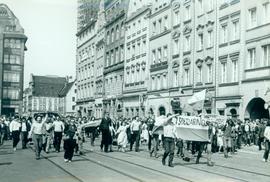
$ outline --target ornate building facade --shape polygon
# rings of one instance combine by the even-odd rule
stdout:
[[[25,45],[27,38],[24,33],[24,30],[20,23],[18,19],[8,7],[4,4],[0,4],[0,114],[11,115],[22,112],[22,103],[23,91],[24,69],[24,53],[27,49]]]
[[[100,90],[99,94],[103,94],[103,101],[98,98],[96,102],[103,106],[103,111],[109,111],[112,117],[123,116],[128,117],[137,116],[147,116],[149,112],[157,116],[162,112],[168,113],[197,114],[202,112],[222,115],[237,116],[241,119],[248,118],[269,118],[270,92],[270,45],[269,41],[270,31],[270,11],[269,0],[250,1],[246,0],[228,0],[224,1],[212,0],[136,0],[124,1],[117,0],[104,2],[106,22],[105,27],[105,49],[103,57],[100,44],[96,44],[101,52],[96,61],[97,65],[104,61],[103,81],[103,93],[100,86],[96,87]],[[194,111],[187,103],[193,94],[203,90],[207,90],[206,100],[201,110]]]
[[[125,25],[126,13],[128,1],[122,0],[112,0],[105,8],[106,15],[105,36],[106,43],[105,50],[105,55],[104,78],[104,98],[103,102],[105,111],[109,112],[112,117],[117,117],[123,115],[123,91],[124,69],[124,61],[125,57],[124,54],[125,32]]]
[[[126,23],[125,44],[125,61],[124,68],[125,66],[124,78],[123,97],[124,117],[132,117],[138,115],[145,116],[145,100],[147,91],[149,76],[148,60],[149,38],[149,22],[150,8],[151,6],[149,1],[130,0],[129,7],[128,7]]]

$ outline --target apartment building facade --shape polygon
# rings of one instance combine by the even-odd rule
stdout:
[[[19,21],[19,20],[8,7],[8,6],[4,4],[0,4],[0,115],[9,115],[19,114],[22,112],[22,108],[23,102],[22,103],[23,93],[24,67],[24,54],[27,49],[25,45],[27,38],[24,33],[24,30]]]
[[[96,20],[93,20],[86,26],[77,33],[77,56],[76,69],[77,91],[77,111],[80,116],[94,116],[95,93],[96,86],[95,85],[95,78],[96,46]]]
[[[124,53],[125,31],[125,23],[126,13],[128,1],[122,0],[113,0],[105,6],[106,21],[105,30],[105,40],[106,38],[105,55],[104,78],[104,100],[103,98],[104,111],[109,112],[112,117],[117,117],[123,115],[123,91],[124,69],[124,60],[125,58]]]
[[[205,113],[232,116],[237,116],[241,119],[248,118],[269,118],[270,92],[270,77],[269,58],[270,53],[269,39],[270,33],[269,10],[269,0],[250,1],[244,0],[153,0],[142,1],[138,0],[122,1],[116,0],[105,3],[105,10],[106,24],[104,29],[105,33],[105,45],[104,56],[98,56],[104,60],[103,83],[103,100],[98,101],[103,104],[103,111],[109,111],[112,117],[122,116],[129,117],[138,115],[142,117],[151,114],[158,116],[161,112],[170,113],[178,113],[190,115]],[[189,105],[188,101],[193,94],[207,89],[206,100],[202,108],[196,110]],[[103,61],[95,61],[100,63]]]
[[[145,116],[147,90],[148,86],[149,74],[148,54],[149,44],[149,22],[151,6],[151,1],[130,0],[128,9],[127,13],[127,17],[125,25],[126,26],[125,41],[125,51],[124,78],[123,99],[124,117],[133,117],[137,115]]]

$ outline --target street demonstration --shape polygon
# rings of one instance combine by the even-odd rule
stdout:
[[[259,150],[266,149],[261,159],[266,163],[269,155],[270,135],[270,121],[266,119],[247,120],[242,121],[233,116],[228,117],[217,115],[200,113],[198,116],[191,116],[176,114],[166,114],[161,111],[160,116],[155,116],[150,113],[148,117],[142,118],[136,116],[132,118],[126,118],[120,117],[116,119],[111,119],[109,113],[104,113],[104,117],[100,120],[96,120],[94,117],[90,118],[72,117],[71,116],[63,117],[56,113],[45,113],[38,113],[31,117],[22,117],[18,116],[10,117],[2,116],[0,120],[0,144],[2,145],[7,140],[12,139],[14,153],[20,140],[22,144],[22,149],[33,148],[35,152],[35,158],[38,160],[42,158],[42,150],[47,153],[64,151],[64,162],[71,162],[75,154],[80,155],[84,155],[85,151],[83,145],[89,137],[92,146],[94,147],[96,139],[100,139],[100,150],[106,153],[115,151],[124,152],[135,150],[135,152],[141,152],[140,146],[146,146],[149,156],[159,158],[158,152],[163,152],[161,163],[170,167],[174,167],[173,159],[176,156],[189,163],[194,158],[196,164],[200,163],[200,158],[206,154],[207,166],[214,166],[215,162],[211,160],[212,153],[223,153],[224,157],[232,156],[237,154],[237,150],[246,147],[253,145],[257,145]],[[196,98],[194,103],[200,103],[204,101],[204,98]]]

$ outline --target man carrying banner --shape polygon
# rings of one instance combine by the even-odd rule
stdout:
[[[164,154],[162,160],[162,164],[165,165],[166,163],[166,159],[169,154],[169,161],[168,166],[170,167],[174,167],[172,163],[173,162],[175,146],[175,140],[177,137],[176,127],[172,120],[176,115],[173,115],[169,113],[168,115],[167,113],[167,119],[164,124],[163,126],[164,134],[164,147],[165,149]]]

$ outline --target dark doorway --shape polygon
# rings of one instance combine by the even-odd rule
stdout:
[[[268,110],[264,108],[265,101],[261,98],[257,97],[259,98],[255,98],[251,100],[248,104],[246,108],[246,112],[248,113],[250,119],[257,119],[268,118],[269,120],[269,112]]]

